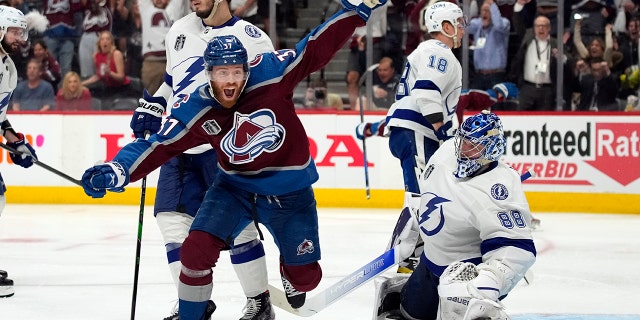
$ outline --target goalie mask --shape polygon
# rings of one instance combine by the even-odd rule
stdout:
[[[209,79],[211,94],[220,104],[227,108],[233,106],[243,90],[249,75],[249,69],[247,51],[239,40],[233,35],[223,36],[215,37],[208,43],[203,56],[207,78]]]
[[[454,141],[457,159],[457,168],[453,175],[459,178],[463,178],[471,176],[484,166],[499,160],[506,148],[506,141],[501,122],[498,116],[484,109],[483,111],[465,120],[459,128],[456,134]]]

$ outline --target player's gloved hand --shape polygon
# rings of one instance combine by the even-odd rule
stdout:
[[[504,82],[494,85],[491,89],[487,91],[491,97],[498,99],[500,101],[508,99],[517,99],[519,94],[519,90],[516,84],[511,82]],[[500,93],[501,97],[497,95]]]
[[[359,16],[365,21],[369,21],[368,20],[371,14],[371,11],[385,4],[386,4],[387,0],[363,0],[360,4],[355,4],[352,2],[359,2],[356,0],[341,0],[342,3],[345,9],[349,10],[356,11]]]
[[[136,138],[145,138],[145,133],[153,134],[158,132],[160,128],[162,120],[162,115],[165,110],[166,102],[164,98],[150,96],[146,90],[144,92],[143,98],[139,99],[139,105],[135,110],[130,123],[130,126],[133,131]]]
[[[82,185],[85,193],[93,198],[103,198],[107,190],[114,192],[123,192],[125,187],[129,182],[129,175],[127,170],[120,164],[116,162],[108,162],[101,165],[94,166],[86,170],[82,177]]]
[[[12,161],[16,164],[26,168],[30,167],[37,158],[35,151],[29,143],[25,141],[24,135],[21,133],[17,133],[18,140],[14,142],[8,142],[6,145],[18,151],[18,154],[10,153],[10,157]]]
[[[385,125],[384,127],[385,120],[380,121],[372,123],[360,123],[356,128],[356,137],[360,140],[373,136],[373,135],[384,136],[384,131]]]
[[[451,131],[452,126],[452,122],[448,122],[440,126],[436,131],[435,129],[435,134],[438,139],[442,141],[445,141],[453,137],[455,135]]]

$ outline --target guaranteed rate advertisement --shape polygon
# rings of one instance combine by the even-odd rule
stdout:
[[[525,181],[525,191],[552,193],[640,194],[640,114],[634,113],[607,114],[591,113],[558,113],[532,114],[498,113],[502,119],[508,144],[503,160],[522,173],[532,168],[539,176]],[[97,162],[111,159],[120,148],[133,139],[129,125],[131,114],[123,113],[66,114],[54,113],[11,113],[8,117],[17,130],[24,133],[35,148],[40,161],[79,180],[85,169]],[[305,113],[299,115],[308,133],[310,150],[321,177],[313,188],[344,193],[345,189],[359,192],[365,189],[365,162],[362,141],[355,138],[355,126],[361,122],[359,114]],[[366,140],[367,171],[370,190],[392,190],[401,193],[403,185],[399,161],[390,154],[387,138],[373,137]],[[7,151],[0,150],[0,170],[7,186],[40,187],[69,187],[73,184],[37,166],[26,169],[11,164]],[[365,121],[378,121],[384,118],[384,112],[365,115]],[[156,186],[157,171],[150,176],[147,185],[151,190]],[[246,143],[251,143],[251,137],[247,137]]]

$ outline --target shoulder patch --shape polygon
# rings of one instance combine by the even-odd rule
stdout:
[[[246,34],[250,36],[250,37],[257,38],[261,37],[262,35],[260,31],[256,26],[252,25],[247,25],[246,27],[245,25],[245,30]]]
[[[505,200],[509,195],[509,193],[507,189],[503,184],[497,183],[491,187],[491,195],[494,199],[499,200]]]
[[[176,51],[180,51],[184,46],[185,44],[186,38],[184,34],[181,34],[177,36],[174,44],[174,48]]]

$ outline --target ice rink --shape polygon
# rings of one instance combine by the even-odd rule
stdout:
[[[0,300],[0,320],[69,320],[130,319],[139,210],[138,206],[40,205],[22,205],[8,204],[0,220],[0,269],[6,270],[15,283],[15,296]],[[640,215],[616,215],[536,213],[543,223],[534,235],[539,257],[533,268],[534,278],[530,285],[519,284],[503,302],[514,319],[640,319]],[[319,289],[327,287],[382,253],[397,218],[398,210],[342,209],[319,208],[323,277]],[[178,297],[168,271],[162,240],[152,214],[152,206],[145,209],[137,302],[136,319],[160,320],[168,315]],[[239,319],[245,299],[229,261],[228,253],[223,253],[214,273],[213,301],[219,306],[211,319]],[[372,281],[309,319],[339,320],[340,319],[372,319],[373,287]],[[263,227],[271,285],[281,287],[277,266],[278,251]],[[282,320],[299,318],[276,308],[276,318]]]

